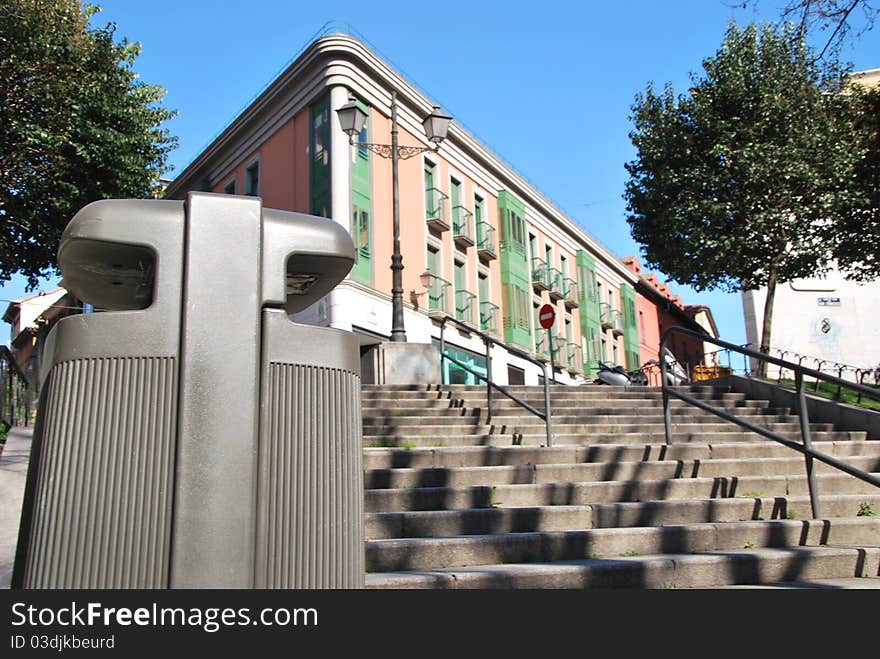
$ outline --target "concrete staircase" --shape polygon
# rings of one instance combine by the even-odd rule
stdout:
[[[494,417],[487,424],[484,387],[365,385],[362,391],[368,588],[709,588],[786,583],[819,587],[833,579],[880,587],[880,516],[865,514],[880,510],[880,489],[816,462],[823,520],[811,520],[803,456],[677,400],[672,401],[674,444],[665,445],[661,394],[658,389],[586,386],[552,388],[553,447],[545,447],[544,422],[499,395],[493,399]],[[838,431],[829,424],[811,424],[815,449],[845,459],[867,472],[880,472],[880,442],[862,432]],[[707,387],[691,387],[693,394],[798,440],[800,423],[791,411]],[[518,395],[543,410],[543,387],[511,387]]]

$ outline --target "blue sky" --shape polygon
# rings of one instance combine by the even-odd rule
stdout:
[[[622,196],[627,177],[623,164],[635,156],[628,137],[632,98],[650,82],[686,90],[689,72],[699,72],[702,59],[717,52],[727,21],[773,20],[784,0],[760,0],[758,11],[731,7],[735,0],[636,0],[521,3],[501,2],[323,2],[189,0],[144,2],[105,0],[93,24],[117,23],[117,36],[142,43],[143,51],[135,66],[142,79],[167,89],[165,105],[180,112],[168,127],[181,141],[170,162],[179,173],[330,20],[347,25],[370,46],[620,258],[640,252],[629,233]],[[697,293],[682,285],[671,284],[687,303],[710,304],[723,339],[745,343],[740,296],[713,292]],[[880,68],[880,26],[842,54],[857,70]],[[21,296],[24,284],[16,279],[0,289],[0,300]]]

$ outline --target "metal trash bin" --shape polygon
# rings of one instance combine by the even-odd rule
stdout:
[[[361,449],[359,345],[352,333],[292,323],[287,317],[321,298],[343,279],[354,263],[355,250],[348,232],[330,220],[263,208],[258,198],[192,192],[185,201],[101,201],[81,209],[65,229],[58,254],[66,288],[103,312],[65,318],[50,333],[43,360],[44,382],[35,429],[12,585],[19,588],[356,588],[364,585],[363,479]]]

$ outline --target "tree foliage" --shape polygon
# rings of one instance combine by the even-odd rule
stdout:
[[[839,255],[836,240],[844,223],[853,231],[867,203],[857,174],[868,148],[857,122],[862,109],[860,94],[845,93],[848,72],[833,60],[817,60],[793,24],[739,27],[731,23],[718,54],[703,61],[703,76],[693,75],[690,93],[677,96],[669,85],[659,92],[651,86],[637,97],[633,109],[634,129],[630,135],[638,157],[626,165],[630,175],[625,194],[633,238],[643,245],[648,264],[663,271],[675,281],[701,289],[720,288],[730,292],[768,286],[763,343],[767,347],[775,283],[823,273]]]
[[[0,282],[20,271],[34,287],[39,277],[54,269],[58,242],[64,227],[77,210],[93,200],[112,197],[151,197],[177,140],[161,125],[175,114],[159,105],[165,93],[161,87],[141,82],[132,67],[140,51],[140,44],[114,41],[115,25],[93,28],[88,21],[100,9],[82,5],[76,0],[4,0],[0,9],[0,151]]]
[[[856,101],[862,105],[857,124],[862,144],[864,155],[857,168],[858,185],[863,199],[863,206],[851,215],[843,217],[833,225],[836,256],[849,279],[864,281],[880,278],[880,86],[872,90],[851,89]]]

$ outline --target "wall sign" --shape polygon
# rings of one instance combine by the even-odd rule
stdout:
[[[818,297],[818,306],[841,306],[841,301],[839,297]]]

